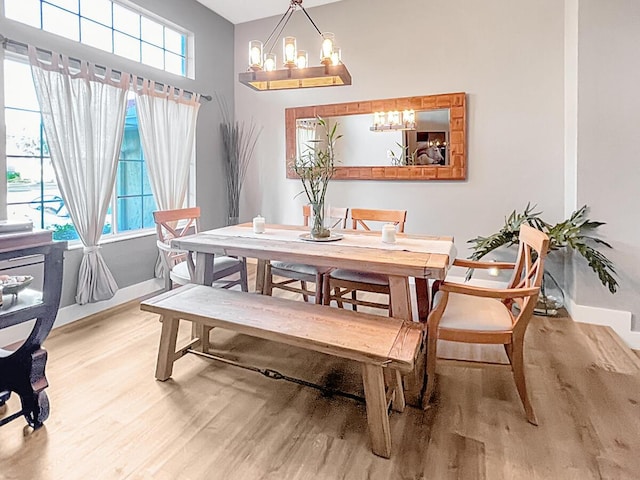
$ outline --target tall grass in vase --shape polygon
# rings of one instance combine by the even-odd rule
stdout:
[[[222,115],[222,121],[220,125],[220,130],[222,138],[223,157],[226,179],[228,214],[228,224],[238,224],[240,196],[243,184],[257,144],[262,128],[258,128],[253,119],[248,122],[233,120],[225,103],[221,98],[217,97]]]
[[[313,213],[312,227],[310,232],[311,237],[319,239],[330,237],[330,231],[325,226],[325,199],[328,183],[335,173],[335,142],[343,136],[337,134],[337,122],[331,128],[324,119],[317,117],[317,123],[323,130],[323,138],[309,140],[305,145],[306,150],[293,162],[293,169],[302,181],[303,191],[306,195]]]

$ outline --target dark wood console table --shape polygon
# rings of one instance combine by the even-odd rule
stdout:
[[[34,278],[34,284],[41,283],[42,289],[28,288],[14,295],[3,294],[3,301],[0,307],[0,330],[35,319],[35,323],[26,340],[14,351],[0,349],[0,406],[3,406],[13,392],[20,397],[22,407],[20,411],[0,418],[0,426],[24,415],[28,424],[35,429],[41,427],[49,414],[49,400],[44,390],[48,385],[45,373],[47,353],[42,346],[52,327],[56,317],[60,300],[63,270],[63,255],[67,242],[52,242],[51,231],[35,231],[0,235],[0,262],[16,259],[23,259],[22,263],[39,268],[41,279]],[[8,272],[0,270],[0,275]]]

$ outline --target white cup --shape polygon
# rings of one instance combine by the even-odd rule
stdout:
[[[265,232],[265,219],[261,216],[259,215],[253,218],[253,232],[257,234],[260,234]]]
[[[395,243],[396,241],[396,229],[394,224],[388,223],[390,224],[385,224],[382,228],[382,242],[385,243]]]

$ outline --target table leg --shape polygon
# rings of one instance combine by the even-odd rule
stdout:
[[[415,278],[416,295],[417,301],[418,312],[419,322],[426,322],[430,311],[430,304],[429,287],[427,279],[423,278]]]
[[[412,321],[411,301],[409,287],[408,278],[403,276],[389,276],[390,295],[393,311],[393,317],[408,321]],[[424,385],[424,357],[424,348],[421,348],[415,363],[415,368],[413,372],[404,376],[403,380],[404,382],[405,398],[406,404],[421,408],[421,395]]]
[[[265,275],[267,260],[262,259],[258,259],[257,261],[256,280],[255,291],[260,294],[264,294]]]

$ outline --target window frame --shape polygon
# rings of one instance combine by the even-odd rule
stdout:
[[[40,25],[31,27],[60,37],[66,38],[91,48],[150,67],[169,74],[191,79],[195,79],[195,70],[193,50],[195,42],[193,33],[182,27],[128,0],[108,0],[111,4],[111,25],[107,25],[98,20],[83,15],[82,4],[93,0],[76,0],[78,6],[75,12],[56,4],[54,0],[36,0],[38,5],[39,18],[32,23]],[[44,28],[45,24],[45,17],[42,10],[45,5],[49,8],[56,9],[60,11],[77,17],[77,39],[68,37]],[[97,27],[105,28],[110,30],[110,50],[105,49],[83,41],[83,21]],[[133,12],[138,18],[138,36],[126,32],[122,25],[115,25],[114,5]],[[138,43],[137,59],[116,53],[116,34]],[[143,18],[158,24],[162,26],[162,45],[157,44],[148,36],[143,36]],[[162,54],[162,69],[156,64],[143,62],[144,45],[160,50]],[[181,53],[171,49],[167,43],[167,29],[180,35],[182,44]],[[181,73],[167,69],[167,58],[178,57],[182,64]],[[2,10],[5,18],[26,25],[30,25],[20,20],[16,20],[6,15],[5,0],[2,0]]]

